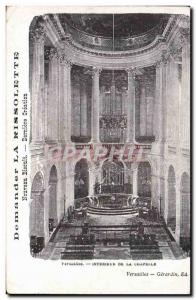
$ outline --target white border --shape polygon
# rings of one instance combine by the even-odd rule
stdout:
[[[159,1],[159,4],[155,1],[151,1],[150,5],[158,5],[156,4],[163,5],[191,5],[193,8],[195,3],[192,1],[186,2],[188,1]],[[135,1],[123,1],[125,0],[117,1],[107,1],[107,6],[108,5],[126,5],[130,4],[135,5],[144,5],[147,3],[139,0]],[[5,160],[1,158],[1,177],[0,181],[2,186],[2,190],[4,190],[3,198],[5,199],[4,194],[5,196]],[[40,0],[36,0],[32,2],[27,0],[25,4],[20,1],[6,1],[6,5],[40,5]],[[5,109],[4,100],[1,103],[1,109],[0,128],[4,131],[3,136],[3,140],[5,140],[4,137],[5,133],[3,124],[5,124]],[[3,19],[4,13],[4,7],[1,7],[1,13],[0,17],[1,23],[0,30],[1,28],[1,36],[4,40],[4,17]],[[72,0],[71,3],[73,5],[92,5],[92,1],[78,1]],[[5,61],[5,52],[2,46],[1,49],[1,53],[0,57],[1,67]],[[3,225],[5,221],[5,217],[4,211],[6,210],[1,209],[0,212],[1,224]],[[42,0],[41,3],[43,5],[49,5],[53,4],[54,5],[54,1],[49,0],[45,1]],[[4,88],[5,84],[2,85],[1,92],[1,99],[5,99],[5,93]],[[94,1],[93,4],[96,5],[105,5],[106,1]],[[65,5],[67,1],[62,1],[56,0],[55,5]],[[5,149],[5,145],[1,142],[1,153],[4,153]],[[4,68],[1,68],[1,75],[4,80],[5,78]],[[0,288],[2,288],[2,279],[1,281]],[[4,46],[4,41],[0,44]],[[2,79],[0,83],[5,83]],[[0,252],[1,258],[4,257]],[[0,295],[2,300],[3,293]],[[194,113],[195,111],[195,105],[194,107]],[[195,80],[193,85],[195,85]],[[0,248],[2,251],[2,246]],[[23,299],[25,298],[27,297],[23,297]],[[3,207],[4,209],[4,204]],[[1,269],[2,272],[2,267]],[[2,266],[2,262],[1,265]]]

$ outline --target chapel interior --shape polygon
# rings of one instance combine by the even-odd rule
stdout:
[[[153,259],[179,259],[190,256],[191,247],[190,234],[191,214],[190,191],[190,16],[175,14],[144,14],[128,13],[126,14],[49,14],[35,17],[32,21],[29,32],[29,55],[30,63],[29,82],[31,98],[31,127],[30,140],[31,162],[31,189],[29,221],[29,251],[33,257],[45,259]]]

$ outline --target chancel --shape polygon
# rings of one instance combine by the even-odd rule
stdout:
[[[35,17],[30,25],[29,40],[31,112],[31,135],[30,139],[31,161],[31,194],[29,228],[30,250],[32,256],[45,259],[177,259],[190,256],[190,90],[190,20],[188,16],[179,14],[130,14],[51,14]]]

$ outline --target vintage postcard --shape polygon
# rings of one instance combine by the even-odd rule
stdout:
[[[84,7],[16,6],[7,8],[7,63],[7,253],[7,294],[100,294],[142,295],[146,294],[171,295],[191,295],[191,229],[190,104],[190,82],[191,24],[189,7],[151,7]]]

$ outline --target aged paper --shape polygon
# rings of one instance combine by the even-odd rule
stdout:
[[[7,293],[12,294],[157,294],[186,295],[191,293],[191,239],[190,152],[190,7],[46,7],[25,7],[7,7],[7,211]]]

